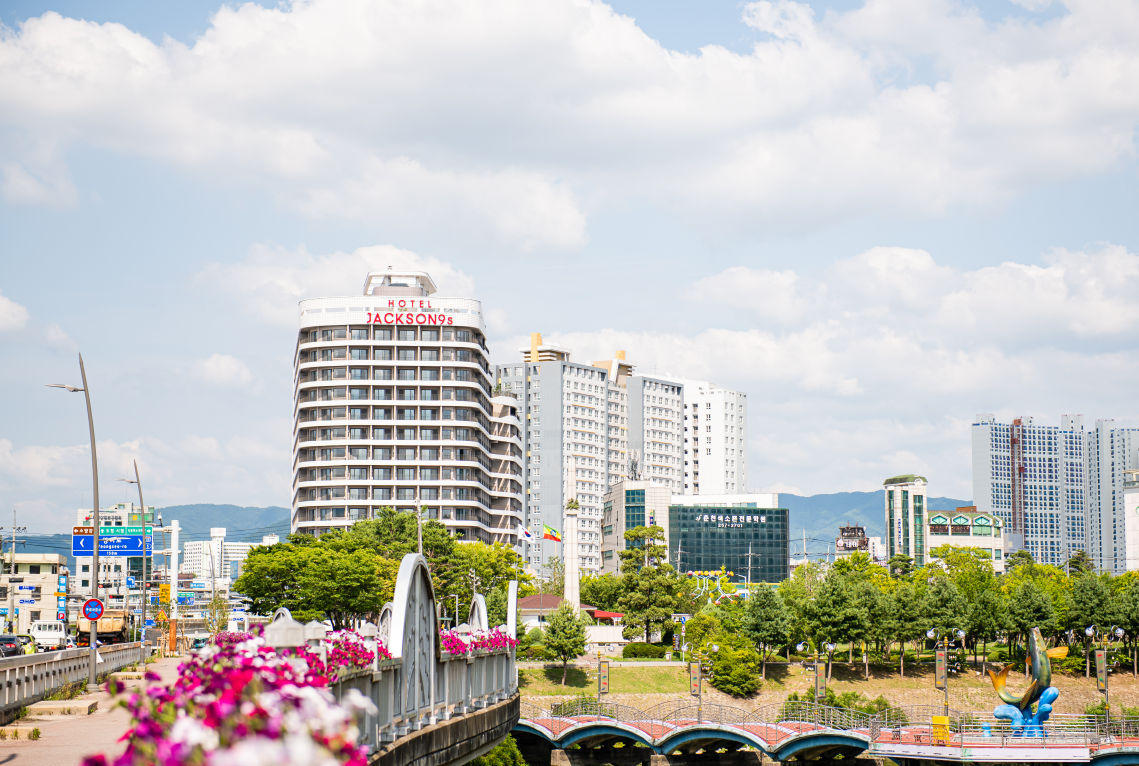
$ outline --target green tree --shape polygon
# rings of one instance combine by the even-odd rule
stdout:
[[[866,642],[867,648],[872,641],[883,639],[885,635],[882,626],[885,621],[887,609],[887,597],[876,582],[869,580],[862,580],[854,584],[850,653],[848,660],[853,661],[854,642]],[[865,671],[868,678],[868,656]]]
[[[663,528],[657,525],[651,526],[640,526],[624,531],[624,537],[626,544],[625,550],[619,552],[621,563],[621,572],[626,573],[633,569],[654,566],[667,563],[667,546],[656,542],[667,540]]]
[[[896,554],[888,560],[887,566],[890,576],[895,579],[907,579],[912,575],[914,567],[913,559],[903,554]]]
[[[718,690],[733,696],[742,697],[749,696],[760,689],[760,681],[755,671],[759,658],[753,647],[734,644],[728,635],[716,636],[714,640],[725,642],[718,644],[720,650],[712,653],[712,685]]]
[[[782,601],[775,589],[761,584],[757,589],[753,589],[747,600],[742,622],[744,632],[760,647],[762,659],[761,676],[765,681],[766,663],[770,649],[787,644],[790,626],[790,621]]]
[[[1085,644],[1090,640],[1083,631],[1088,627],[1094,625],[1106,631],[1113,622],[1112,607],[1109,591],[1104,581],[1094,574],[1084,573],[1074,580],[1069,602],[1068,619],[1069,626],[1085,637]],[[1085,648],[1086,655],[1085,672],[1086,677],[1090,677],[1090,654]]]
[[[515,740],[511,735],[507,735],[505,739],[484,755],[470,761],[470,766],[527,766]]]
[[[206,624],[206,628],[210,635],[214,636],[228,627],[228,618],[230,611],[228,600],[219,594],[215,594],[206,607],[204,616]]]
[[[1023,564],[1035,564],[1035,560],[1027,550],[1018,550],[1009,555],[1006,559],[1005,564],[1006,571],[1009,571]]]
[[[645,643],[650,642],[653,627],[668,622],[676,609],[681,588],[681,578],[669,564],[625,568],[622,578],[624,593],[618,601],[619,611],[625,615],[626,636],[630,637],[638,632],[643,633]]]
[[[1139,671],[1139,653],[1136,639],[1139,635],[1139,578],[1128,577],[1125,585],[1116,594],[1113,607],[1116,623],[1123,628],[1131,645],[1133,664],[1133,676]]]
[[[900,673],[904,678],[904,658],[906,646],[906,642],[924,635],[920,622],[921,604],[912,585],[906,583],[897,588],[888,600],[887,615],[888,634],[900,644]]]
[[[788,614],[790,632],[789,643],[794,644],[810,638],[809,608],[811,600],[822,586],[824,580],[822,568],[818,562],[808,562],[796,567],[790,578],[781,582],[777,588]]]
[[[1078,549],[1066,563],[1065,568],[1072,575],[1087,573],[1094,573],[1097,568],[1093,559],[1082,549]]]
[[[314,607],[320,609],[337,630],[349,628],[357,620],[368,618],[376,619],[384,603],[393,597],[396,577],[398,573],[398,562],[378,556],[370,550],[358,550],[351,553],[331,550],[314,559],[300,574],[299,584],[306,592]]]
[[[520,555],[512,548],[501,543],[487,544],[478,541],[455,546],[451,561],[457,576],[453,592],[458,594],[462,605],[469,605],[473,599],[472,587],[476,581],[478,592],[486,595],[501,587],[505,587],[510,580],[519,580],[519,597],[529,595],[536,590],[532,583],[533,577],[523,570],[524,563]]]
[[[546,624],[546,650],[563,663],[563,675],[561,685],[565,685],[568,672],[568,662],[582,655],[585,651],[586,631],[584,622],[568,602],[564,602],[549,617]]]
[[[550,557],[543,571],[543,576],[537,583],[539,593],[564,596],[565,574],[564,561],[559,557]]]
[[[1003,600],[995,590],[984,590],[977,594],[976,598],[966,609],[966,629],[969,639],[973,642],[975,662],[977,642],[983,642],[983,655],[987,661],[987,641],[996,639],[1001,631],[1005,629],[1008,620],[1006,608]],[[984,659],[981,666],[984,673]]]
[[[618,603],[623,593],[623,587],[621,577],[611,574],[602,575],[588,575],[582,578],[580,584],[580,592],[583,603],[597,607],[602,610],[613,612],[618,610]]]
[[[929,585],[922,607],[925,629],[937,629],[943,635],[948,635],[955,629],[964,629],[966,603],[954,583],[946,577],[938,577]]]
[[[1025,580],[1018,585],[1010,598],[1008,608],[1009,626],[1016,636],[1026,636],[1032,628],[1039,627],[1043,633],[1050,634],[1054,632],[1056,627],[1056,617],[1051,598],[1032,580]]]

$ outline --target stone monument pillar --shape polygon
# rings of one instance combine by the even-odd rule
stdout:
[[[576,614],[580,607],[580,571],[578,538],[579,510],[573,507],[565,507],[564,511],[562,548],[565,579],[564,590],[564,598],[569,602]],[[568,459],[567,477],[566,505],[571,506],[571,501],[576,501],[576,459],[571,455]]]

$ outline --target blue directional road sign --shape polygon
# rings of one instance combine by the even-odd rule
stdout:
[[[124,579],[126,579],[126,587],[129,589],[135,589],[135,577],[129,576]]]
[[[34,599],[20,599],[19,602],[21,604],[32,604],[36,603]]]
[[[102,527],[100,531],[99,553],[100,557],[140,557],[153,554],[153,534],[146,535],[145,553],[144,555],[143,531],[142,527]],[[94,527],[73,527],[72,547],[72,556],[92,557],[94,544]]]

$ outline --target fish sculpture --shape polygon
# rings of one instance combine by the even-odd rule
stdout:
[[[1006,683],[1008,674],[1013,665],[1007,665],[998,673],[988,671],[995,690],[1001,701],[1009,705],[1014,705],[1022,711],[1029,710],[1031,705],[1037,701],[1051,685],[1051,674],[1050,659],[1064,659],[1070,650],[1066,646],[1044,649],[1044,641],[1039,628],[1033,628],[1028,635],[1028,654],[1031,660],[1031,669],[1032,681],[1027,690],[1019,697],[1006,690]]]

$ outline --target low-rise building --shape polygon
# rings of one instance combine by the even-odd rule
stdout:
[[[626,549],[625,532],[640,526],[662,526],[667,540],[669,528],[669,509],[674,497],[673,491],[666,487],[655,485],[648,481],[623,480],[609,487],[603,498],[602,515],[601,554],[602,574],[617,573],[620,563],[619,552]]]
[[[881,537],[868,537],[863,526],[842,526],[835,542],[835,557],[843,557],[856,552],[863,552],[867,554],[875,561],[885,561],[885,551]]]
[[[69,583],[66,556],[59,554],[37,553],[16,553],[13,572],[12,554],[4,554],[3,559],[3,574],[0,578],[0,616],[4,616],[4,632],[27,633],[31,623],[37,620],[66,620],[66,595],[56,595],[68,592]]]
[[[925,537],[927,546],[926,554],[933,562],[940,558],[933,554],[940,547],[946,545],[965,548],[977,548],[992,557],[994,569],[997,573],[1004,572],[1004,551],[1005,547],[1004,524],[997,515],[977,511],[976,506],[965,506],[952,511],[930,510]]]
[[[670,561],[683,573],[695,571],[712,571],[725,568],[741,581],[778,583],[789,576],[788,508],[779,508],[778,494],[761,493],[757,494],[705,495],[696,496],[674,495],[669,509],[667,530]]]

